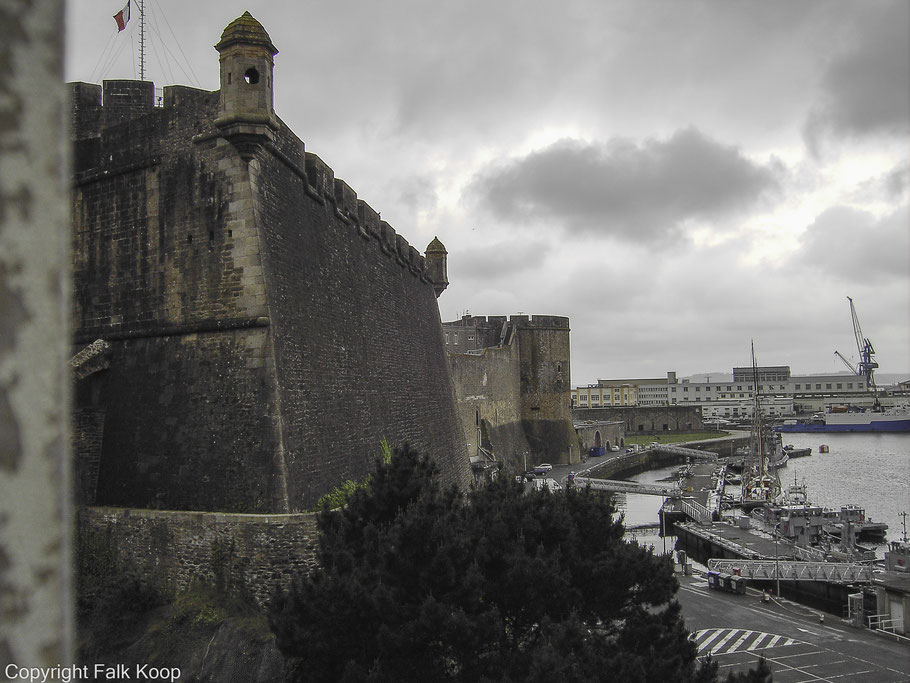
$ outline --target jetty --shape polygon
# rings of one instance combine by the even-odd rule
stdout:
[[[784,504],[774,507],[775,518],[765,510],[733,516],[721,513],[731,507],[723,498],[728,461],[722,454],[728,449],[701,443],[701,450],[653,443],[647,448],[602,459],[573,476],[570,485],[588,487],[597,490],[662,496],[664,500],[656,526],[663,536],[677,536],[676,548],[707,567],[711,576],[746,582],[768,591],[786,596],[838,616],[859,627],[869,627],[903,639],[910,614],[910,554],[907,543],[900,544],[903,552],[887,571],[858,556],[851,557],[832,548],[821,548],[813,543],[821,532],[814,526],[834,522],[813,506]],[[621,480],[617,477],[674,463],[683,464],[676,482],[645,484]],[[860,525],[852,506],[845,506],[840,515],[849,530],[858,532]]]

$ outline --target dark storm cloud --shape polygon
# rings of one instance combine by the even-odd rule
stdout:
[[[910,217],[910,206],[904,204],[891,214],[877,221],[872,214],[845,206],[832,207],[824,212],[808,227],[801,240],[801,248],[794,258],[801,262],[800,268],[808,266],[828,276],[848,282],[865,283],[881,283],[910,280],[910,233],[907,228]]]
[[[821,98],[811,111],[804,129],[807,146],[817,154],[820,137],[826,133],[860,136],[870,134],[906,134],[910,129],[910,24],[910,4],[903,0],[868,4],[868,11],[856,22],[853,40],[843,52],[829,63],[823,76]]]
[[[910,186],[910,162],[906,162],[892,170],[886,177],[885,184],[886,193],[892,199],[896,200],[903,196]]]
[[[765,194],[777,188],[781,169],[779,164],[759,165],[749,160],[735,147],[722,144],[709,138],[694,128],[687,128],[664,140],[649,139],[640,144],[624,139],[614,139],[604,145],[565,139],[523,158],[485,169],[472,181],[471,194],[479,198],[480,204],[498,218],[512,222],[533,221],[559,223],[573,232],[604,233],[623,239],[655,242],[678,236],[681,224],[687,220],[712,220],[729,216],[752,206]]]

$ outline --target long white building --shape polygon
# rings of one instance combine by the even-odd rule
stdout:
[[[668,372],[666,378],[650,379],[600,379],[596,384],[571,390],[572,407],[598,407],[618,405],[662,406],[697,404],[703,406],[703,415],[720,417],[750,415],[755,387],[752,368],[733,368],[733,374],[702,382],[678,379],[675,372]],[[762,398],[762,411],[771,416],[819,410],[827,403],[849,402],[856,403],[871,402],[872,397],[864,377],[845,373],[820,375],[791,375],[789,366],[758,367],[758,389]]]

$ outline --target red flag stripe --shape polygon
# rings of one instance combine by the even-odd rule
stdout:
[[[121,11],[114,15],[114,18],[117,24],[118,28],[118,32],[125,29],[126,25],[130,18],[130,0],[128,0],[126,5]]]

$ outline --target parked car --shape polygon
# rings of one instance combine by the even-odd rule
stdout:
[[[550,478],[544,478],[542,479],[535,479],[533,483],[534,489],[538,491],[545,488],[553,492],[562,490],[563,487],[554,479]]]
[[[541,463],[534,468],[533,471],[536,474],[545,474],[549,472],[553,469],[552,465],[548,463]]]

